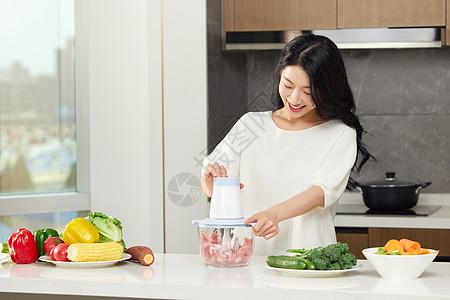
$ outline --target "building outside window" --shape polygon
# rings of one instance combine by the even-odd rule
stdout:
[[[35,202],[41,201],[38,195],[63,195],[77,192],[77,148],[75,60],[75,0],[1,0],[0,5],[0,214],[3,199],[14,197],[30,197]],[[76,211],[35,213],[31,210],[24,214],[0,215],[0,239],[3,243],[11,233],[22,227],[32,230],[45,227],[63,228],[64,224],[81,213]],[[41,205],[48,205],[45,201]],[[39,203],[33,203],[38,207]]]

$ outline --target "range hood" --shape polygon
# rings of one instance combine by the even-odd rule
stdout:
[[[278,50],[283,48],[286,43],[294,37],[303,34],[311,33],[328,37],[341,49],[371,49],[394,48],[436,48],[441,47],[441,28],[437,27],[431,28],[370,28],[344,29],[297,31],[233,32],[226,32],[226,37],[225,50]]]

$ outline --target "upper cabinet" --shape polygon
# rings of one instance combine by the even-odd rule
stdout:
[[[324,29],[357,28],[396,27],[446,27],[450,22],[450,0],[223,0],[223,28],[224,32],[255,31],[315,30]],[[450,29],[445,32],[443,28],[442,42],[450,45]]]
[[[223,19],[225,31],[266,31],[299,30],[324,29],[335,29],[337,24],[336,15],[336,0],[237,0],[223,0]]]
[[[446,5],[445,0],[337,0],[338,6],[337,28],[357,28],[380,27],[437,27],[446,25]]]

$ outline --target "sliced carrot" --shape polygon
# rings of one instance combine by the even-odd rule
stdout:
[[[425,249],[416,250],[411,248],[412,249],[410,249],[404,254],[409,255],[416,255],[431,254],[431,252],[427,249],[423,248]]]
[[[403,238],[403,239],[400,240],[400,242],[403,246],[405,252],[409,251],[411,249],[415,249],[413,250],[419,251],[421,250],[421,246],[419,242],[418,242]]]
[[[439,251],[437,250],[432,252],[428,249],[424,248],[421,248],[421,246],[419,242],[411,240],[404,238],[403,238],[399,240],[393,239],[390,240],[385,244],[384,249],[387,252],[397,252],[395,253],[387,253],[390,254],[394,254],[398,253],[402,255],[417,255],[432,254],[439,253]]]
[[[403,245],[399,241],[395,239],[391,239],[386,243],[384,247],[385,251],[389,252],[398,251],[403,254],[404,253],[404,249]]]
[[[419,251],[418,252],[419,255],[424,254],[430,254],[431,252],[427,249],[423,248],[425,249],[422,249]]]
[[[403,254],[408,255],[418,255],[419,253],[420,252],[414,249],[411,248]]]

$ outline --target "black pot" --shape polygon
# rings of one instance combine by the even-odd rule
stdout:
[[[372,210],[387,211],[398,211],[410,209],[417,204],[420,190],[430,185],[431,182],[420,183],[418,182],[406,180],[400,180],[395,177],[395,172],[386,172],[386,178],[383,180],[375,181],[364,183],[356,183],[357,187],[361,191],[365,205]]]

